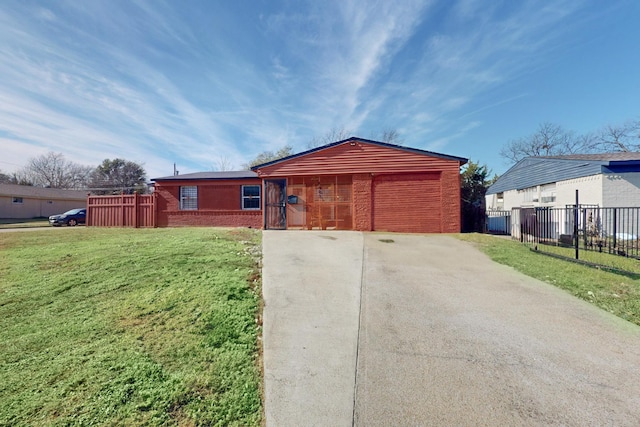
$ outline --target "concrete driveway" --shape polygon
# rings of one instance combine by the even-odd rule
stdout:
[[[575,298],[558,289],[493,262],[470,245],[450,237],[346,232],[264,231],[263,252],[265,410],[267,426],[381,426],[385,425],[492,426],[501,425],[640,426],[640,328]]]

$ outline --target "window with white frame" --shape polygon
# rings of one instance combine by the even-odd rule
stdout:
[[[557,184],[554,183],[550,184],[542,185],[540,189],[541,193],[541,195],[540,199],[541,203],[554,203],[556,200],[556,185]]]
[[[23,198],[21,197],[13,197],[12,199],[12,203],[15,204],[23,204]]]
[[[520,190],[519,191],[523,193],[523,202],[538,202],[538,189],[536,185],[535,187],[531,187]]]
[[[197,197],[197,186],[180,186],[180,210],[198,210]]]
[[[261,208],[260,197],[260,185],[242,185],[242,210],[257,210]]]

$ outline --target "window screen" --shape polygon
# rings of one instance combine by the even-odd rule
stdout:
[[[261,205],[260,200],[260,185],[243,185],[242,188],[242,209],[247,210],[260,209]]]
[[[197,210],[198,205],[197,204],[197,186],[181,186],[180,189],[180,210]]]

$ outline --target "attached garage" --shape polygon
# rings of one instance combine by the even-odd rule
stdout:
[[[258,166],[252,168],[263,181],[264,195],[264,212],[263,225],[265,229],[322,229],[434,233],[460,232],[460,168],[468,159],[358,138],[344,140]]]
[[[373,181],[373,231],[442,233],[442,225],[441,178],[439,173],[422,173],[420,174],[392,174],[376,176]]]

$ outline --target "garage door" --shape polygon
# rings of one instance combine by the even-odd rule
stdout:
[[[381,175],[374,178],[373,187],[373,228],[376,231],[438,233],[442,231],[442,217],[440,173],[424,173],[422,174],[407,174]]]

